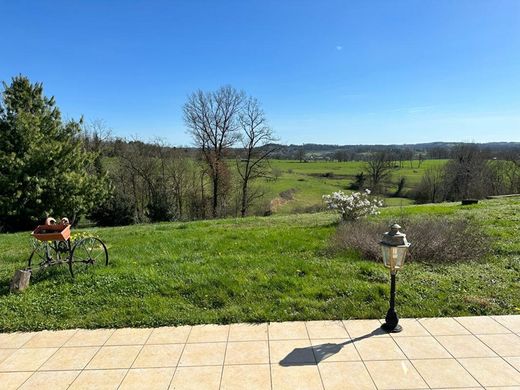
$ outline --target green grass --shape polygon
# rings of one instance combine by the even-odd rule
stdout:
[[[72,281],[66,267],[56,267],[34,276],[30,288],[21,294],[8,294],[9,280],[16,269],[24,267],[29,253],[29,233],[5,234],[0,236],[0,331],[51,329],[83,327],[161,326],[159,325],[355,318],[381,318],[386,312],[389,292],[388,273],[381,264],[364,260],[350,253],[333,253],[328,248],[329,240],[335,229],[336,216],[327,213],[179,223],[171,223],[90,230],[107,242],[111,260],[110,266],[80,274]],[[484,201],[475,206],[463,207],[457,204],[444,204],[386,208],[378,218],[399,220],[399,216],[420,215],[458,215],[478,220],[497,240],[493,245],[495,254],[490,258],[464,264],[444,265],[409,263],[398,276],[397,312],[403,317],[517,313],[520,303],[520,198]]]
[[[295,189],[294,199],[287,202],[278,207],[275,212],[279,214],[288,214],[305,211],[306,209],[322,205],[322,195],[339,190],[348,190],[348,186],[354,181],[355,175],[365,170],[366,175],[365,163],[360,161],[340,162],[302,162],[287,160],[271,160],[272,168],[281,172],[281,176],[275,181],[265,181],[260,183],[266,194],[265,199],[270,200],[278,197],[281,192],[291,189]],[[420,181],[426,169],[445,164],[447,160],[424,160],[419,169],[417,160],[413,162],[413,168],[408,162],[404,162],[402,168],[395,169],[392,173],[392,182],[396,184],[401,177],[406,179],[404,190],[405,194],[416,186]],[[413,200],[406,198],[397,198],[387,197],[384,202],[390,206],[412,205]],[[397,190],[391,187],[391,191]]]

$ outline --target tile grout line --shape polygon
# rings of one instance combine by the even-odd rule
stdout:
[[[353,345],[356,351],[356,352],[360,358],[362,363],[370,378],[373,384],[375,389],[379,389],[379,388],[376,383],[370,372],[370,371],[366,365],[366,364],[357,347],[355,342],[353,341],[351,344]],[[343,326],[343,327],[347,333],[348,337],[349,335],[350,340],[353,340],[352,337],[348,331],[347,327],[345,325],[345,320],[342,320],[341,322]]]
[[[478,335],[471,332],[471,330],[466,327],[460,322],[458,321],[456,317],[453,317],[454,320],[467,330],[475,337],[486,346],[509,366],[513,368],[514,370],[518,372],[518,370],[508,361],[500,354],[498,353],[492,348],[482,340],[478,337]],[[489,316],[484,316],[491,319],[500,325],[502,325]],[[505,328],[510,331],[510,329],[506,327]],[[516,333],[512,332],[510,332],[514,335]],[[506,333],[499,333],[502,334],[508,334]],[[494,335],[492,334],[485,334],[488,335]],[[490,358],[496,358],[494,357],[487,357]]]
[[[272,370],[272,366],[270,348],[270,322],[267,322],[267,332],[268,352],[268,359],[269,365],[270,385],[270,389],[273,390]]]
[[[518,372],[520,372],[520,370],[518,369],[514,366],[500,354],[496,351],[489,345],[477,335],[473,335],[478,339],[485,345],[489,348],[501,358],[505,362],[515,370]],[[511,331],[511,335],[512,334],[518,337],[518,336],[507,327],[504,326],[507,330]],[[499,324],[503,326],[504,325],[501,324],[493,318],[489,316],[487,316]],[[480,335],[482,336],[486,336],[490,334],[485,334],[487,335]]]
[[[450,351],[438,340],[436,336],[432,333],[423,325],[419,319],[416,319],[417,323],[429,334],[430,334],[433,339],[458,363],[459,367],[460,366],[482,387],[484,388],[484,386],[466,369]],[[449,318],[453,318],[451,317],[446,317]],[[414,359],[417,360],[419,359]]]
[[[226,356],[229,340],[230,331],[231,327],[231,324],[228,325],[228,330],[227,334],[226,343],[224,354],[224,357],[222,363],[220,379],[219,385],[219,389],[221,388],[224,370]]]
[[[390,334],[389,335],[391,340],[393,340],[393,341],[397,347],[405,357],[408,362],[409,362],[426,385],[428,389],[433,389],[421,374],[417,368],[405,352],[398,343],[396,339]],[[416,318],[415,321],[417,321]],[[412,337],[414,336],[409,336]]]
[[[319,370],[318,360],[317,362],[315,351],[313,347],[311,338],[310,337],[309,331],[307,327],[307,322],[309,321],[304,321],[304,327],[305,327],[308,338],[309,343],[315,362],[316,367],[319,375],[321,384],[322,384],[322,388],[325,389],[325,384],[324,384],[320,369]]]
[[[493,321],[497,322],[497,323],[505,328],[512,333],[515,334],[515,333],[512,329],[507,326],[503,324],[497,320],[492,316],[486,316],[492,319]]]
[[[154,328],[150,328],[151,330],[148,336],[142,345],[139,351],[136,355],[126,372],[121,381],[117,387],[117,389],[119,389],[126,378],[130,370],[135,362],[142,351],[147,342],[151,336],[151,335],[153,332]]]
[[[25,381],[16,388],[20,389],[29,379],[33,377],[44,364],[48,361],[61,349],[63,345],[71,339],[78,331],[78,329],[76,329],[76,331],[65,341],[61,347],[57,347],[56,351],[53,353],[39,365]],[[37,335],[35,334],[17,349],[18,350],[24,349],[23,348],[24,344],[25,345]],[[46,347],[48,348],[53,348],[51,347]]]
[[[92,346],[94,347],[98,347],[98,349],[93,355],[91,358],[79,372],[79,373],[74,380],[67,388],[71,388],[70,387],[85,370],[88,365],[94,358],[99,352],[104,345],[105,347],[106,342],[108,341],[115,331],[115,329],[113,329],[109,336],[107,338],[101,346]]]
[[[193,328],[193,326],[190,326],[190,328],[184,344],[180,355],[176,365],[171,379],[170,380],[168,387],[168,389],[170,388],[176,373],[181,360],[183,354],[190,336]]]

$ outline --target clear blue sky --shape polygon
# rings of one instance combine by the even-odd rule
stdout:
[[[520,0],[502,0],[326,1],[285,0],[237,1],[92,1],[0,0],[1,30],[0,80],[7,80],[20,73],[44,84],[47,94],[54,95],[64,115],[71,118],[104,119],[117,136],[161,137],[173,144],[191,144],[182,120],[182,106],[188,94],[198,88],[206,90],[229,84],[259,98],[274,129],[282,142],[351,144],[370,143],[409,143],[435,141],[520,141]]]

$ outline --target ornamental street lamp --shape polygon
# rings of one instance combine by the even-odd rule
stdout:
[[[388,332],[399,332],[403,329],[398,323],[398,317],[395,311],[395,295],[396,273],[403,267],[406,254],[410,245],[406,239],[406,235],[398,230],[402,227],[397,224],[393,224],[390,228],[390,231],[385,233],[380,243],[382,250],[384,265],[390,269],[391,279],[390,307],[386,315],[385,322],[381,327]]]

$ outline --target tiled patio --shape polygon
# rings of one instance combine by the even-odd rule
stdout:
[[[497,316],[489,317],[402,319],[403,333],[389,335],[379,331],[380,321],[374,320],[323,321],[278,323],[251,325],[246,324],[193,326],[145,329],[43,331],[32,333],[0,334],[0,389],[180,389],[293,389],[297,390],[314,389],[520,389],[520,316]]]

